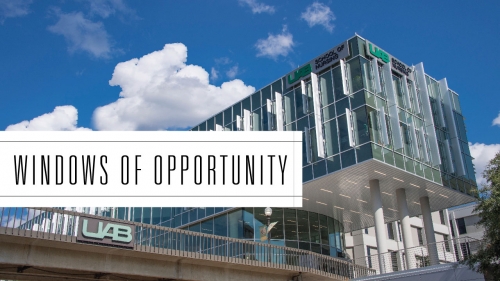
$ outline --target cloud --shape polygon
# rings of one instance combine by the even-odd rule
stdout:
[[[77,109],[69,104],[64,106],[56,106],[53,112],[44,114],[33,119],[29,121],[26,120],[16,124],[11,125],[6,128],[6,131],[66,131],[87,130],[91,130],[86,128],[81,127],[77,127],[78,113]]]
[[[258,40],[255,46],[258,50],[257,57],[267,57],[275,59],[279,56],[283,56],[286,57],[291,50],[294,45],[293,38],[293,34],[289,33],[286,26],[284,26],[281,34],[274,35],[270,33],[267,38]]]
[[[107,58],[111,57],[112,49],[109,36],[101,22],[94,22],[88,19],[80,12],[66,13],[56,10],[55,12],[59,19],[56,24],[48,27],[48,30],[56,34],[63,35],[68,44],[68,49],[70,53],[78,51],[86,52],[96,58]]]
[[[11,18],[24,16],[28,14],[29,12],[29,7],[32,2],[32,0],[0,0],[0,23],[3,23],[6,18]]]
[[[226,73],[227,77],[230,79],[234,79],[239,73],[239,69],[238,65],[235,65],[229,69]]]
[[[251,94],[255,91],[254,87],[245,85],[240,79],[222,83],[220,87],[209,84],[209,73],[200,66],[186,64],[187,58],[187,47],[181,43],[173,44],[166,44],[162,50],[156,51],[139,58],[132,59],[118,64],[115,68],[112,78],[109,82],[111,86],[119,86],[122,90],[117,101],[98,108],[94,111],[93,120],[96,128],[100,130],[154,130],[184,128],[195,125],[220,110]]]
[[[103,18],[107,18],[111,15],[113,15],[118,12],[124,15],[131,16],[133,18],[137,18],[135,11],[127,6],[122,0],[101,0],[97,1],[93,0],[88,0],[90,7],[90,14],[94,15],[98,15]]]
[[[470,143],[469,144],[471,155],[474,159],[473,162],[475,166],[476,176],[477,182],[479,186],[486,183],[486,181],[483,177],[483,172],[489,163],[491,159],[493,159],[497,152],[500,152],[500,144],[496,144]]]
[[[495,125],[500,126],[500,112],[497,117],[493,120],[492,124],[493,126]]]
[[[219,73],[218,75],[219,72],[213,67],[211,69],[210,77],[211,75],[210,79],[213,80],[214,80],[218,79],[219,75],[218,77]]]
[[[261,13],[267,13],[272,14],[275,12],[275,8],[272,6],[267,5],[263,3],[260,3],[255,0],[239,0],[240,5],[245,5],[249,6],[252,10],[252,13],[256,14],[256,13],[260,14]]]
[[[307,7],[305,12],[301,13],[301,18],[305,20],[308,24],[310,28],[316,25],[322,25],[329,33],[333,32],[334,26],[332,22],[336,19],[333,13],[327,5],[318,2],[314,2],[314,3]]]

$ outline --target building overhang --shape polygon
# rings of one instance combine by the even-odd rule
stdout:
[[[303,209],[334,217],[343,222],[344,232],[348,232],[374,226],[373,212],[370,197],[369,181],[375,179],[379,180],[384,212],[385,222],[399,221],[396,193],[396,189],[405,188],[410,216],[417,216],[421,214],[420,203],[420,197],[429,196],[431,210],[436,211],[471,202],[476,201],[474,197],[444,186],[377,160],[371,159],[313,180],[303,184]]]

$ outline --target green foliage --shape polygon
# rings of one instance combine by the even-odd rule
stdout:
[[[480,190],[479,202],[474,210],[480,217],[478,224],[485,228],[484,239],[483,245],[477,253],[471,256],[464,262],[472,268],[476,266],[478,271],[484,274],[488,279],[500,280],[500,151],[490,162],[483,174],[487,182]]]

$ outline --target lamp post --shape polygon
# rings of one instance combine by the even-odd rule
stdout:
[[[267,218],[267,229],[266,227],[267,242],[268,246],[270,243],[270,233],[269,229],[270,221],[272,213],[272,209],[270,207],[266,207],[265,210],[265,215]],[[271,254],[269,246],[268,247],[268,262],[272,261],[271,260]]]

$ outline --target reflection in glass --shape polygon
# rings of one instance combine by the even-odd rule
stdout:
[[[326,155],[329,156],[339,153],[337,128],[336,120],[334,119],[329,121],[324,124],[324,131]]]
[[[285,123],[288,124],[295,120],[295,114],[294,97],[293,92],[291,92],[286,95],[283,98],[285,112],[284,113]]]
[[[321,94],[322,102],[322,106],[325,106],[334,102],[334,97],[333,93],[331,71],[329,71],[319,77],[319,85]]]

